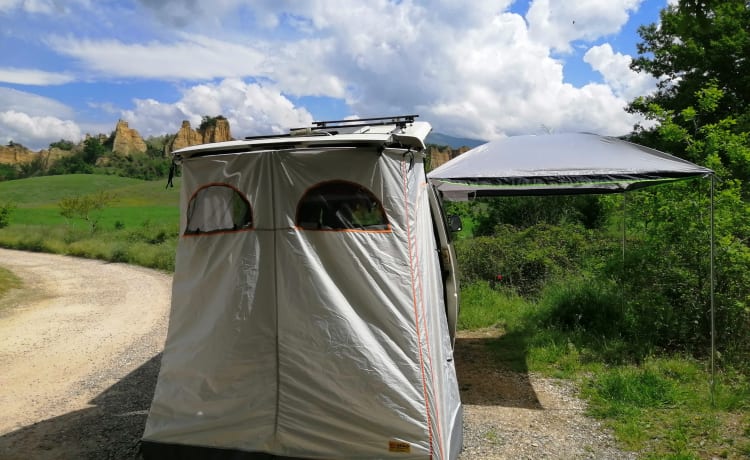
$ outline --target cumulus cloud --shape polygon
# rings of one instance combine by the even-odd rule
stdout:
[[[76,123],[70,120],[64,120],[50,116],[31,116],[26,113],[11,111],[0,111],[0,143],[7,144],[11,141],[21,144],[33,150],[38,150],[46,147],[51,143],[62,139],[78,141],[82,138],[81,132]]]
[[[287,132],[288,128],[309,125],[312,121],[312,117],[306,109],[298,107],[276,89],[253,83],[246,83],[238,79],[226,79],[216,84],[201,84],[185,90],[180,100],[174,103],[164,103],[151,99],[139,99],[134,102],[136,108],[122,112],[122,117],[129,121],[130,126],[136,128],[145,136],[176,132],[179,128],[182,120],[188,120],[195,129],[199,125],[203,116],[223,115],[229,120],[233,136],[239,139],[247,135]]]
[[[616,95],[629,101],[640,95],[645,95],[651,92],[656,88],[657,80],[649,74],[636,72],[630,69],[631,57],[620,53],[615,53],[609,43],[590,48],[582,59],[602,75],[605,81],[612,89]]]
[[[617,53],[608,45],[593,46],[583,59],[604,77],[604,83],[578,87],[565,83],[563,72],[565,60],[581,58],[563,53],[579,41],[597,41],[618,31],[643,0],[583,0],[573,3],[533,0],[525,16],[508,11],[512,0],[475,2],[469,7],[447,0],[433,2],[376,0],[365,2],[258,0],[251,4],[237,0],[139,0],[137,9],[145,15],[138,24],[112,25],[139,31],[127,35],[127,40],[66,32],[44,39],[55,53],[75,63],[92,81],[168,81],[184,87],[179,101],[160,100],[160,96],[147,94],[134,98],[133,107],[120,114],[145,135],[174,132],[183,118],[199,124],[201,116],[222,114],[230,119],[236,136],[272,132],[308,123],[313,116],[290,101],[292,97],[316,96],[344,101],[351,114],[363,117],[418,112],[439,131],[454,135],[486,139],[538,131],[543,126],[553,130],[590,131],[617,135],[627,133],[637,120],[622,110],[631,97],[649,89],[650,81],[627,70],[628,56]],[[94,100],[88,103],[111,108],[107,100]]]
[[[567,52],[571,50],[571,42],[578,40],[591,41],[603,36],[616,33],[627,21],[631,13],[637,10],[643,0],[578,0],[574,2],[563,2],[551,0],[533,0],[526,15],[529,26],[529,33],[536,42],[558,51]]]

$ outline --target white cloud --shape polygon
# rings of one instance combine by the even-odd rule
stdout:
[[[44,86],[51,85],[59,85],[71,82],[75,79],[70,74],[50,72],[32,69],[4,68],[0,68],[0,82],[16,84]]]
[[[55,100],[30,93],[7,88],[0,87],[0,111],[12,111],[23,112],[33,116],[51,116],[61,118],[72,118],[74,114],[71,108]]]
[[[0,142],[4,145],[12,140],[34,150],[45,148],[52,142],[62,139],[77,141],[81,139],[81,132],[77,124],[72,120],[74,113],[71,108],[54,100],[29,93],[7,88],[0,87]]]
[[[592,68],[602,74],[606,83],[610,86],[616,95],[629,101],[640,95],[645,95],[656,89],[657,80],[649,74],[636,72],[630,69],[631,57],[620,53],[615,53],[609,43],[589,48],[583,58]]]
[[[0,112],[0,143],[7,144],[11,141],[21,144],[33,150],[45,148],[51,143],[61,139],[79,141],[82,137],[80,129],[75,122],[50,116],[31,116],[26,113],[11,111]]]
[[[217,84],[203,84],[187,89],[180,100],[174,103],[163,103],[150,99],[140,99],[135,101],[135,109],[122,112],[122,118],[128,120],[130,126],[137,129],[145,137],[177,132],[183,119],[190,121],[193,128],[197,127],[204,115],[215,116],[221,114],[229,120],[233,136],[239,138],[249,135],[286,132],[288,128],[309,125],[312,121],[312,116],[303,108],[296,107],[276,89],[253,83],[249,84],[237,79],[226,79]]]
[[[556,131],[569,130],[619,134],[628,132],[636,120],[622,109],[632,96],[648,89],[648,80],[627,70],[627,57],[604,45],[591,48],[584,60],[604,76],[605,83],[575,87],[563,81],[563,63],[554,51],[565,51],[576,41],[593,41],[617,32],[643,0],[583,0],[573,3],[533,0],[526,16],[508,12],[511,0],[474,2],[469,7],[447,0],[429,2],[417,0],[360,2],[261,0],[249,3],[238,0],[139,0],[140,6],[121,16],[123,23],[141,15],[140,22],[109,24],[114,31],[102,40],[94,33],[54,32],[44,43],[94,81],[137,83],[144,89],[150,80],[188,86],[178,101],[166,101],[157,93],[135,94],[132,108],[119,113],[145,136],[174,132],[183,118],[199,124],[201,116],[222,114],[230,119],[235,136],[277,131],[308,123],[312,118],[306,109],[294,106],[288,97],[317,96],[343,100],[353,115],[364,116],[417,113],[434,125],[437,132],[488,139],[510,134],[536,132],[544,126]],[[86,98],[90,106],[111,109],[123,102],[112,104],[104,97]],[[91,1],[92,15],[103,17],[107,8]]]
[[[627,21],[631,13],[637,10],[643,0],[578,0],[574,2],[566,2],[551,0],[533,0],[526,15],[529,26],[529,32],[534,41],[558,51],[567,52],[571,50],[570,42],[578,40],[591,41],[603,36],[616,33]]]
[[[65,10],[66,6],[64,0],[0,0],[0,12],[7,12],[20,7],[24,12],[34,14],[53,14]]]

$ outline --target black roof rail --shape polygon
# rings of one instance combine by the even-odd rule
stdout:
[[[419,117],[419,115],[411,114],[413,115],[404,115],[383,117],[365,118],[342,120],[313,121],[313,127],[305,128],[296,128],[289,131],[292,131],[303,129],[319,130],[326,129],[352,127],[395,124],[400,128],[404,128],[408,123],[413,123],[415,118]]]
[[[395,116],[338,120],[314,121],[312,127],[290,128],[290,133],[286,134],[251,136],[244,137],[246,140],[269,139],[305,135],[326,135],[339,134],[335,131],[314,133],[317,130],[331,130],[338,128],[360,127],[378,125],[390,125],[394,124],[399,128],[405,128],[407,124],[413,123],[419,115],[413,114]]]

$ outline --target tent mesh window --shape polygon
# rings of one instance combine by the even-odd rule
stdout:
[[[330,181],[315,185],[306,192],[298,204],[295,223],[297,227],[307,230],[349,230],[372,231],[389,231],[390,227],[382,204],[371,191],[358,184],[345,181]]]
[[[210,184],[200,188],[190,199],[187,211],[187,223],[185,235],[192,235],[244,230],[252,228],[253,223],[251,207],[246,197],[238,190],[227,184]]]

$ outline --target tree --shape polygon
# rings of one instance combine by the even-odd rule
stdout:
[[[60,214],[67,219],[79,219],[83,220],[89,224],[92,232],[96,231],[98,220],[96,213],[112,202],[116,200],[116,196],[109,192],[101,191],[97,193],[90,195],[66,197],[57,203],[60,210]]]
[[[750,356],[750,278],[747,268],[750,262],[750,77],[750,4],[745,0],[680,0],[677,4],[662,10],[660,23],[639,28],[643,42],[638,45],[639,56],[631,63],[634,70],[650,74],[660,80],[656,93],[633,100],[627,109],[654,122],[650,127],[637,126],[634,135],[637,142],[662,149],[713,169],[719,177],[715,191],[716,295],[717,332],[720,346],[735,363],[747,363]],[[629,232],[638,243],[630,245],[624,267],[612,266],[612,274],[622,270],[622,283],[632,317],[643,322],[635,328],[659,346],[694,352],[707,349],[709,289],[707,246],[709,228],[707,220],[708,192],[704,183],[685,183],[634,194],[628,201]]]
[[[629,111],[648,115],[652,114],[649,105],[655,103],[665,110],[679,113],[689,107],[698,107],[698,95],[707,82],[712,82],[722,93],[723,99],[718,107],[709,113],[702,113],[703,119],[684,120],[683,127],[690,129],[696,121],[700,124],[711,124],[730,117],[736,119],[736,132],[750,130],[750,54],[750,4],[745,0],[680,0],[677,5],[670,6],[661,11],[660,23],[641,26],[638,31],[644,41],[638,45],[638,57],[633,60],[631,67],[636,71],[648,73],[660,80],[658,91],[652,95],[637,99],[630,104]]]

